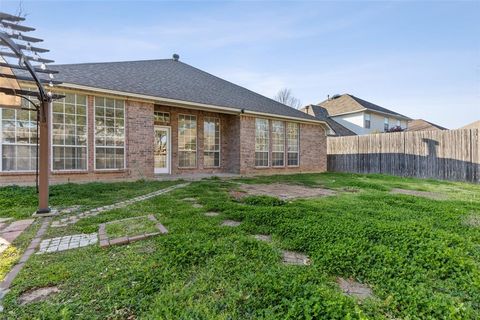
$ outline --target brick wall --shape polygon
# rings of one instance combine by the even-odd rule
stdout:
[[[123,180],[154,177],[154,125],[167,125],[171,127],[171,174],[196,173],[225,173],[258,174],[305,172],[319,172],[326,171],[326,136],[322,126],[314,124],[300,124],[300,163],[298,167],[277,167],[255,168],[255,117],[243,115],[234,115],[180,108],[150,103],[125,100],[126,168],[121,170],[95,171],[94,134],[95,129],[94,110],[94,96],[88,93],[88,170],[79,172],[70,171],[52,172],[51,177],[51,183]],[[178,168],[178,114],[196,115],[197,119],[197,168]],[[208,168],[204,166],[203,159],[204,146],[203,142],[204,120],[206,116],[221,118],[221,160],[219,168]],[[25,173],[0,172],[0,185],[13,184],[34,184],[35,176],[33,172]],[[154,123],[154,110],[170,113],[170,123]]]
[[[326,147],[326,136],[323,126],[315,124],[300,124],[300,159],[299,166],[295,167],[271,167],[271,158],[272,138],[270,129],[270,162],[269,167],[255,168],[255,117],[242,115],[240,121],[240,140],[242,141],[240,153],[240,174],[269,174],[282,173],[305,172],[323,172],[327,170],[326,161],[326,156],[327,152]],[[271,120],[269,122],[271,127]]]
[[[238,153],[236,153],[238,140],[236,136],[239,120],[239,116],[204,111],[180,108],[161,105],[155,105],[155,111],[168,112],[170,116],[170,123],[155,123],[158,125],[167,125],[171,127],[171,170],[172,174],[193,173],[215,173],[234,172],[238,171]],[[178,118],[179,114],[191,115],[195,115],[197,119],[197,166],[194,168],[179,168],[178,163]],[[216,117],[220,119],[220,141],[221,145],[220,154],[220,167],[216,168],[211,168],[205,167],[203,155],[204,147],[203,139],[204,131],[204,117]]]

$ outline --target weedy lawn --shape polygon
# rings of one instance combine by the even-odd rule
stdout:
[[[53,254],[33,255],[15,281],[12,289],[4,299],[4,317],[14,319],[323,319],[480,319],[480,225],[472,223],[480,213],[480,185],[410,179],[377,175],[361,175],[328,173],[263,177],[225,181],[214,179],[199,181],[165,195],[86,219],[65,228],[49,228],[46,238],[67,234],[96,232],[100,223],[152,213],[169,230],[168,234],[122,246],[114,246],[103,249],[93,246]],[[239,183],[287,183],[335,189],[338,195],[283,202],[266,196],[251,196],[237,202],[228,192],[239,188]],[[335,282],[337,277],[352,278],[371,287],[375,297],[361,302],[343,294]],[[22,306],[18,304],[18,297],[29,289],[56,285],[61,291],[44,301]],[[309,266],[282,265],[280,248],[305,253],[312,259]],[[447,200],[433,200],[415,196],[389,193],[392,187],[441,193]],[[72,200],[67,204],[76,204],[72,185],[55,187],[56,196]],[[92,201],[105,204],[118,197],[116,187],[108,190],[100,200],[95,193],[90,194]],[[253,239],[252,234],[270,234],[274,240],[271,244]],[[224,219],[242,221],[239,227],[220,227]],[[181,199],[194,197],[204,208],[194,208],[191,202]],[[218,217],[208,217],[203,214],[209,211],[220,212]],[[32,193],[27,189],[19,188],[14,195]],[[1,207],[0,212],[18,216],[8,208]],[[138,191],[143,181],[130,184]],[[130,189],[127,183],[120,193]]]

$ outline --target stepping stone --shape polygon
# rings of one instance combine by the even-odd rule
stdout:
[[[221,225],[222,226],[236,227],[240,225],[242,223],[237,221],[231,220],[224,220]]]
[[[267,242],[271,242],[272,240],[271,236],[269,235],[258,234],[253,236],[254,238],[260,241]]]
[[[343,293],[346,295],[352,296],[360,300],[363,300],[367,298],[373,297],[373,293],[371,289],[368,285],[362,284],[350,278],[351,279],[346,279],[339,277],[338,276],[337,281],[336,281]]]
[[[13,218],[0,218],[0,223],[6,222],[12,219]]]
[[[306,255],[302,253],[292,251],[282,250],[282,261],[284,264],[299,265],[309,265],[312,263],[311,262],[307,255]]]
[[[60,290],[55,286],[51,287],[46,287],[40,288],[23,293],[19,298],[20,305],[23,305],[35,302],[42,301],[46,299],[51,295],[60,292]]]
[[[195,198],[184,198],[181,200],[185,201],[190,202],[195,202],[198,200]]]
[[[203,205],[196,203],[195,202],[192,206],[195,208],[203,208]]]
[[[215,212],[207,212],[203,214],[208,217],[212,217],[219,216],[219,213]]]

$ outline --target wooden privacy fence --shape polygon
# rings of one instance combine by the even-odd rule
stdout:
[[[380,173],[403,176],[474,182],[480,182],[480,158],[479,129],[464,130],[424,131],[390,133],[343,137],[329,137],[327,141],[328,171],[362,173]]]

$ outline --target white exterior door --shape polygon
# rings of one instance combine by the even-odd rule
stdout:
[[[171,142],[170,127],[159,126],[155,126],[154,130],[155,132],[155,137],[154,141],[155,145],[154,150],[154,174],[170,174],[171,152]]]

